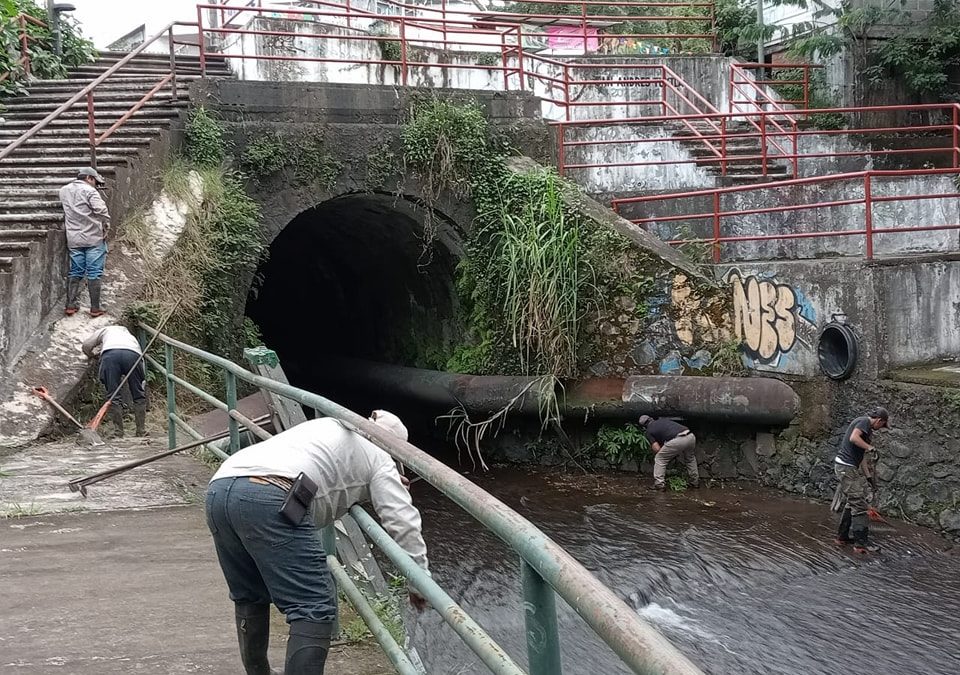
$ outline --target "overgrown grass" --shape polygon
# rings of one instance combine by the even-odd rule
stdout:
[[[190,204],[187,221],[175,244],[161,261],[153,253],[154,232],[150,232],[142,215],[131,220],[124,234],[125,239],[144,256],[146,284],[140,302],[128,309],[127,318],[132,324],[141,320],[154,325],[177,307],[166,329],[167,333],[201,348],[236,360],[249,340],[258,338],[256,327],[243,316],[244,284],[267,251],[260,229],[260,208],[245,192],[242,175],[225,168],[222,163],[227,153],[222,124],[201,107],[191,114],[187,127],[184,159],[173,162],[163,177],[164,190],[171,199]],[[211,393],[222,393],[222,377],[217,369],[196,359],[182,357],[177,360],[178,374]],[[198,178],[201,184],[200,195],[195,192]]]
[[[9,503],[0,508],[0,520],[7,519],[17,519],[44,514],[44,509],[34,503],[27,504],[13,503]]]
[[[575,374],[577,369],[577,346],[583,312],[584,287],[594,283],[593,269],[581,257],[581,234],[579,221],[569,213],[561,196],[558,176],[547,170],[537,173],[505,176],[505,191],[512,199],[501,201],[497,217],[503,227],[494,234],[493,275],[501,277],[503,306],[511,335],[512,345],[519,355],[521,368],[524,372],[565,377]]]

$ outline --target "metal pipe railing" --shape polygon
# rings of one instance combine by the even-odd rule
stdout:
[[[84,98],[87,102],[89,138],[91,157],[91,163],[96,167],[96,148],[124,123],[158,91],[160,87],[156,87],[149,94],[135,104],[132,109],[121,116],[120,123],[113,126],[102,136],[98,137],[96,131],[93,93],[98,86],[109,79],[152,44],[166,35],[173,43],[173,27],[178,26],[193,26],[197,24],[181,22],[172,22],[160,31],[147,39],[90,83],[71,96],[67,100],[0,151],[0,160],[3,160]],[[172,70],[164,79],[171,83],[175,82],[175,55],[171,50]],[[174,97],[177,89],[173,83]]]
[[[922,224],[876,228],[874,206],[879,203],[921,201],[937,199],[959,199],[960,192],[950,192],[915,195],[874,195],[876,178],[894,179],[921,176],[960,175],[960,168],[941,169],[891,170],[871,170],[780,181],[773,184],[745,185],[667,194],[621,198],[613,200],[614,210],[621,214],[624,205],[694,198],[710,198],[713,207],[710,211],[666,216],[650,216],[630,220],[639,225],[661,222],[686,222],[710,219],[713,229],[711,238],[694,238],[668,241],[669,244],[708,243],[712,245],[714,262],[720,262],[720,244],[730,243],[856,236],[864,236],[864,256],[868,261],[874,258],[875,239],[876,235],[960,230],[960,224],[926,225]],[[722,235],[722,222],[726,217],[741,219],[746,216],[863,205],[864,227],[810,232],[794,232],[767,234]],[[763,191],[771,194],[775,190],[800,186],[820,185],[843,181],[861,181],[864,195],[859,198],[819,201],[814,203],[729,210],[722,210],[721,201],[723,196]]]
[[[168,417],[173,424],[178,422],[175,403],[173,350],[179,350],[231,374],[235,379],[274,393],[311,408],[321,415],[333,417],[383,449],[447,496],[518,553],[522,561],[526,598],[535,600],[538,605],[526,613],[528,640],[536,640],[536,644],[530,645],[531,671],[534,675],[559,675],[560,670],[551,670],[558,661],[552,653],[542,651],[543,629],[557,631],[552,595],[558,593],[612,650],[636,673],[701,674],[700,670],[635,612],[563,549],[526,519],[461,475],[411,444],[403,441],[357,414],[319,395],[255,374],[232,362],[160,333],[142,323],[142,330],[165,345],[166,358],[162,371],[168,386]],[[435,582],[410,570],[415,583],[425,584],[417,589],[433,594],[443,590],[429,585]],[[446,613],[451,620],[461,620],[461,615],[452,609]],[[231,436],[231,452],[239,448]],[[558,641],[557,634],[547,636],[548,641]],[[151,358],[150,366],[157,368],[160,364]],[[480,639],[471,628],[472,640]]]

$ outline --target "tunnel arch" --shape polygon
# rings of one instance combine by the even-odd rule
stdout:
[[[458,300],[454,280],[456,265],[462,254],[463,228],[442,212],[426,205],[415,196],[370,192],[351,192],[334,196],[296,213],[284,227],[272,229],[268,253],[255,274],[246,305],[246,314],[259,326],[264,342],[277,352],[292,383],[317,391],[324,391],[323,362],[344,357],[430,367],[429,358],[457,339]]]

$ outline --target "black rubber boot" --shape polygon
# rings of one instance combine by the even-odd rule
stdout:
[[[237,603],[235,607],[236,625],[241,657],[246,675],[271,675],[272,671],[269,665],[267,653],[269,641],[270,608],[269,604],[245,604]]]
[[[114,424],[116,432],[115,437],[120,438],[124,437],[123,414],[123,409],[119,401],[111,404],[108,413],[111,420]]]
[[[320,623],[304,620],[290,621],[289,637],[286,654],[285,675],[321,675],[324,670],[324,666],[331,641],[332,623]]]
[[[853,552],[862,554],[871,553],[876,553],[880,551],[880,547],[869,542],[869,523],[867,514],[860,514],[852,517],[852,523],[851,528],[854,541]]]
[[[139,401],[134,403],[134,411],[136,430],[136,436],[142,437],[147,435],[145,425],[146,418],[147,402],[145,401]]]
[[[78,299],[80,285],[82,280],[78,278],[67,278],[67,284],[66,297],[65,314],[70,315],[74,314],[79,310]]]
[[[850,536],[851,520],[852,520],[850,508],[844,508],[841,518],[835,542],[838,545],[846,545],[854,542],[854,539]]]
[[[90,298],[91,307],[90,308],[90,315],[95,317],[100,316],[105,313],[101,306],[101,298],[102,282],[99,278],[95,280],[88,280],[87,285]]]

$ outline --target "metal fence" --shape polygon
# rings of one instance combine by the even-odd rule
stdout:
[[[351,411],[319,395],[256,374],[232,362],[179,341],[141,324],[142,331],[164,345],[163,363],[148,354],[146,363],[165,380],[169,446],[176,447],[178,428],[197,440],[201,436],[177,411],[177,387],[181,387],[228,415],[231,453],[239,450],[241,425],[262,439],[268,433],[237,410],[237,384],[242,381],[316,411],[316,415],[336,418],[426,480],[509,546],[520,559],[530,675],[561,675],[562,669],[556,603],[558,594],[619,657],[633,672],[690,675],[702,672],[608,588],[532,523],[455,471],[409,443],[403,441]],[[351,512],[373,543],[384,552],[491,672],[509,674],[524,672],[489,635],[426,574],[360,506],[353,506]],[[395,642],[334,555],[333,531],[326,529],[325,544],[332,573],[401,674],[417,672],[399,645]],[[178,354],[194,357],[222,372],[226,400],[222,401],[174,373]],[[209,448],[220,457],[227,456],[217,448]]]

